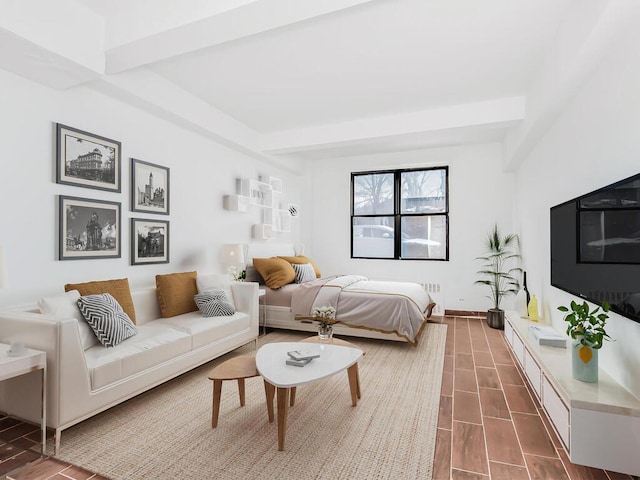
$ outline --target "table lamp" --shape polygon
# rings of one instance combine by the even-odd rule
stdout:
[[[234,279],[239,280],[244,278],[243,275],[245,271],[246,260],[245,251],[245,244],[223,244],[221,251],[221,265],[226,268],[227,272],[231,273],[234,277]]]

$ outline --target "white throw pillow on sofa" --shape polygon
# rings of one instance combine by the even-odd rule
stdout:
[[[235,311],[236,308],[231,290],[230,280],[228,275],[215,274],[199,275],[198,273],[196,280],[197,288],[199,293],[215,290],[224,290],[229,302]]]
[[[95,345],[100,344],[92,329],[82,315],[76,302],[80,298],[80,294],[78,290],[72,290],[65,293],[52,296],[44,297],[37,302],[41,313],[51,315],[57,318],[74,318],[77,320],[79,329],[81,342],[84,351]]]

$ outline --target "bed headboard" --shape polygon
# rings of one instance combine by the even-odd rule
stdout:
[[[278,244],[272,243],[255,243],[253,244],[249,244],[247,259],[247,265],[252,265],[252,260],[254,257],[261,258],[266,258],[274,256],[293,256],[302,254],[302,249],[298,245],[282,243]]]

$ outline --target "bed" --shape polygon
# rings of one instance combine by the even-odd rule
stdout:
[[[336,310],[335,334],[399,341],[416,346],[436,303],[419,283],[372,280],[360,275],[341,275],[321,276],[318,267],[307,257],[294,253],[292,245],[268,246],[260,244],[249,248],[249,262],[247,268],[247,279],[260,282],[266,293],[264,303],[265,323],[267,327],[307,331],[317,331],[317,325],[309,318],[314,307],[333,306]],[[289,270],[291,263],[304,264],[310,262],[316,275],[304,282],[297,283]]]

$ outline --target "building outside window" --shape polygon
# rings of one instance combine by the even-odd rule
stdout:
[[[359,172],[351,173],[351,258],[373,258],[410,260],[449,260],[448,237],[449,214],[448,199],[448,167]]]

